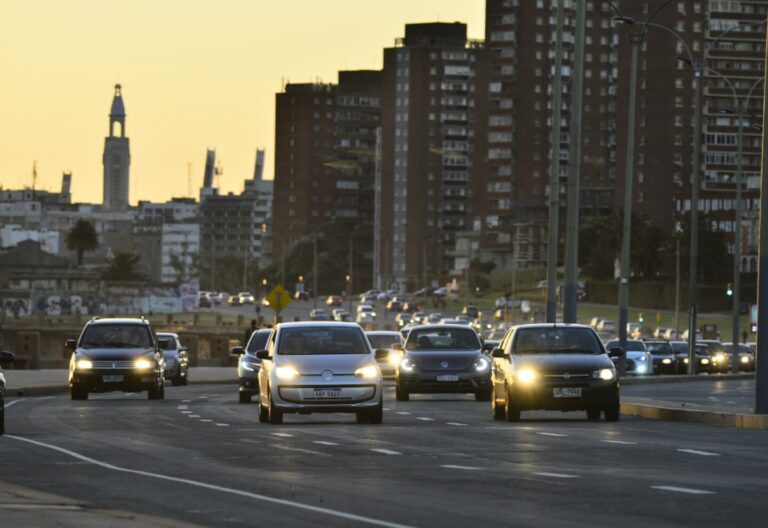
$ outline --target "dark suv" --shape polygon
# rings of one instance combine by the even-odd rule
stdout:
[[[1,366],[0,368],[0,435],[4,434],[4,399],[6,382]],[[0,351],[0,364],[12,363],[16,356],[12,352]]]
[[[86,324],[78,340],[67,340],[66,347],[74,352],[71,357],[69,369],[69,383],[72,400],[87,400],[89,392],[105,392],[116,391],[135,392],[148,391],[149,399],[164,399],[164,376],[165,360],[158,344],[158,339],[149,322],[143,319],[104,319],[94,318]]]

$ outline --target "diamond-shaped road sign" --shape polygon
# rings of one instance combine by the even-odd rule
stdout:
[[[269,303],[269,307],[277,314],[278,314],[291,303],[291,298],[288,292],[283,289],[281,285],[276,285],[270,293],[266,297],[267,302]]]

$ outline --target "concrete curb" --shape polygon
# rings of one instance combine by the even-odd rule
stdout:
[[[749,414],[719,410],[710,410],[698,408],[684,408],[684,404],[679,404],[667,402],[660,402],[653,404],[641,403],[630,400],[622,399],[621,406],[621,414],[640,417],[662,421],[685,422],[702,424],[719,427],[730,427],[744,429],[768,429],[768,415]]]
[[[727,374],[695,375],[691,376],[685,375],[667,375],[640,377],[626,377],[621,379],[620,382],[623,385],[640,385],[666,383],[703,382],[711,381],[742,380],[754,379],[755,375],[753,371],[752,373]]]

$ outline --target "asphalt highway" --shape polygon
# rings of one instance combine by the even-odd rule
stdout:
[[[256,404],[239,404],[233,384],[167,388],[165,401],[149,401],[142,395],[104,394],[83,402],[70,401],[68,396],[6,400],[6,435],[0,438],[0,483],[66,498],[96,511],[130,512],[188,526],[477,526],[482,523],[494,526],[765,526],[768,509],[768,431],[741,430],[627,418],[617,423],[587,422],[584,413],[524,413],[522,423],[492,421],[489,405],[463,396],[413,396],[410,402],[395,402],[392,389],[386,392],[384,425],[357,425],[352,415],[287,415],[284,426],[258,424]],[[37,526],[35,509],[29,509],[23,526]]]
[[[754,408],[755,396],[755,379],[731,380],[717,380],[715,375],[707,379],[692,383],[674,383],[639,385],[628,385],[622,388],[623,395],[635,398],[645,398],[657,401],[678,402],[700,406],[712,406],[737,411],[750,412]]]

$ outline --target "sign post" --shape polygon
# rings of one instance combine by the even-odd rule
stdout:
[[[291,302],[291,298],[287,291],[284,290],[281,285],[277,284],[266,297],[269,307],[275,312],[275,324],[279,323],[279,316],[283,309],[287,307]]]

